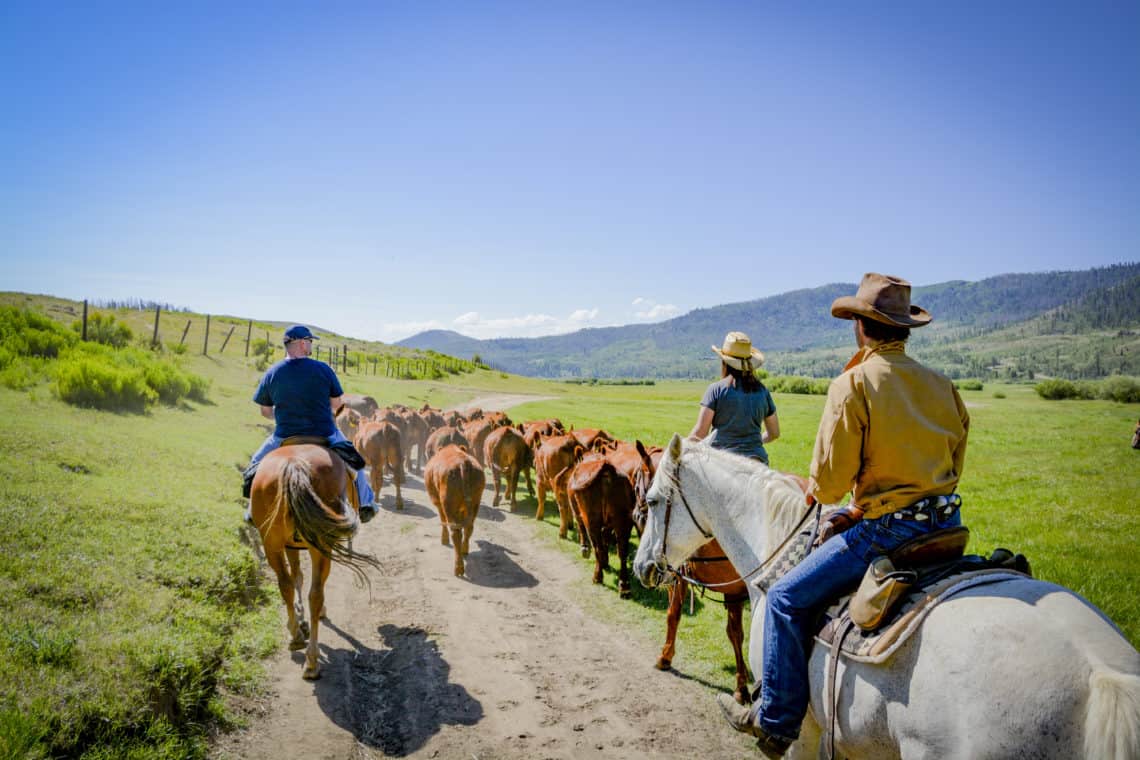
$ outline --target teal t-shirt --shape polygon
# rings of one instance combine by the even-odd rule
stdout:
[[[763,387],[749,394],[737,388],[733,376],[728,376],[708,387],[700,403],[714,412],[712,428],[717,433],[711,444],[714,448],[730,451],[748,457],[756,458],[768,465],[769,459],[762,442],[763,420],[777,411],[768,388]]]

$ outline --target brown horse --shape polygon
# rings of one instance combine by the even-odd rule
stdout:
[[[1140,449],[1140,421],[1138,421],[1133,436],[1131,445],[1133,449]]]
[[[252,484],[251,513],[259,532],[267,561],[276,575],[280,592],[288,614],[289,648],[296,651],[307,647],[302,678],[317,679],[320,673],[318,638],[319,620],[324,607],[324,587],[333,562],[345,565],[366,583],[365,567],[381,568],[376,558],[352,550],[350,540],[359,527],[359,516],[342,498],[347,480],[346,468],[341,459],[327,448],[316,444],[286,445],[269,453],[261,462]],[[309,597],[309,621],[304,620],[304,606],[301,596],[303,582],[299,552],[308,548],[312,567]]]

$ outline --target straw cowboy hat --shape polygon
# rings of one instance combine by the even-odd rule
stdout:
[[[853,320],[856,316],[863,316],[888,325],[907,328],[920,327],[929,323],[932,318],[928,311],[910,302],[911,283],[895,276],[866,272],[855,295],[839,297],[832,303],[831,312],[834,317]]]
[[[733,331],[726,335],[721,349],[711,346],[712,350],[728,365],[738,370],[746,371],[762,365],[764,361],[764,355],[758,350],[752,346],[750,339],[747,335],[741,332]]]

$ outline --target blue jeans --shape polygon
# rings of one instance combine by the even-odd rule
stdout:
[[[863,520],[816,548],[798,565],[771,587],[765,601],[766,614],[763,628],[762,693],[753,710],[754,720],[768,733],[791,741],[796,739],[808,707],[810,692],[808,665],[818,615],[840,597],[856,588],[873,559],[920,535],[961,524],[959,511],[939,522],[894,519],[889,515],[877,519]]]
[[[252,457],[250,466],[257,464],[271,451],[280,447],[284,439],[271,433]],[[374,495],[367,477],[359,476],[355,480],[361,507],[374,506]],[[348,441],[347,437],[338,429],[327,439],[330,445],[337,443]]]

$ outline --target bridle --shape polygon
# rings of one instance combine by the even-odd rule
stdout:
[[[764,570],[782,551],[797,534],[814,510],[816,523],[809,545],[809,554],[819,527],[821,508],[820,504],[808,505],[804,513],[787,536],[756,568],[729,581],[717,583],[707,583],[691,578],[683,572],[683,564],[681,569],[672,567],[666,558],[668,534],[675,494],[679,497],[694,525],[706,539],[713,539],[714,535],[705,529],[696,518],[681,488],[680,473],[680,463],[679,458],[675,471],[663,473],[672,487],[665,500],[665,514],[660,553],[654,564],[659,570],[663,570],[667,578],[670,574],[700,588],[711,589],[735,585]]]

